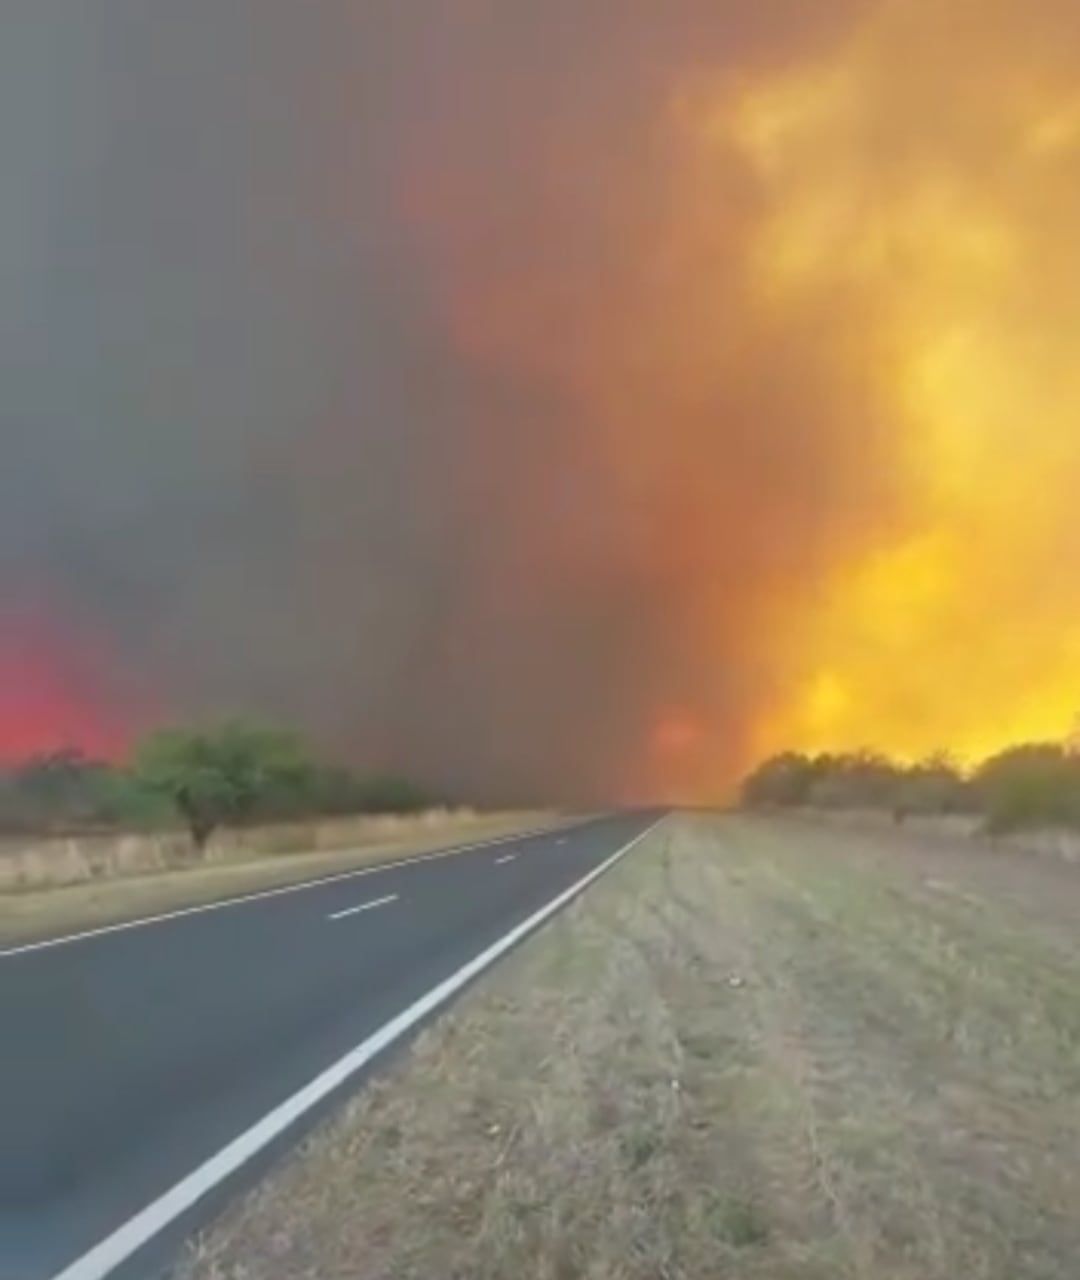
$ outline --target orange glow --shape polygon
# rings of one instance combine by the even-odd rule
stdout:
[[[700,724],[689,714],[675,710],[666,714],[656,722],[653,732],[653,752],[662,759],[677,760],[699,748],[703,735]]]
[[[702,732],[700,727],[693,718],[681,712],[672,712],[658,721],[653,732],[653,748],[660,756],[680,756],[695,748],[701,740]]]
[[[880,749],[908,758],[943,749],[971,758],[1018,740],[1067,735],[1080,704],[1080,308],[1080,12],[1060,0],[867,0],[782,57],[676,67],[648,117],[656,131],[626,168],[583,160],[605,155],[583,111],[576,132],[558,117],[515,139],[515,169],[459,173],[423,157],[428,189],[440,195],[417,234],[433,252],[437,285],[460,350],[472,362],[545,387],[560,407],[550,438],[568,437],[605,479],[595,502],[613,515],[609,555],[622,578],[638,576],[672,625],[655,663],[656,702],[626,773],[643,793],[672,774],[703,797],[721,793],[751,760],[779,749]],[[570,590],[590,582],[588,557],[547,527],[538,541]],[[551,240],[578,219],[602,228],[585,252],[552,261]]]
[[[815,602],[798,617],[802,655],[782,696],[758,724],[757,747],[852,748],[869,743],[909,757],[945,746],[970,759],[1015,741],[1064,736],[1080,711],[1080,568],[1073,496],[1080,479],[1080,247],[1074,234],[1080,212],[1080,110],[1075,39],[1061,5],[894,0],[875,9],[822,61],[752,85],[697,98],[699,135],[706,150],[724,138],[748,158],[767,200],[752,250],[757,295],[778,311],[848,293],[867,321],[864,359],[880,371],[900,488],[898,514],[888,531],[839,557]],[[825,315],[835,347],[851,340],[845,318]]]

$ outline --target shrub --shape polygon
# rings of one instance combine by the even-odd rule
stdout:
[[[1041,826],[1080,827],[1080,756],[1072,749],[1057,744],[1029,744],[1010,749],[991,758],[976,772],[973,785],[990,830],[999,832]]]
[[[67,749],[30,759],[0,776],[0,827],[9,831],[82,830],[120,825],[148,826],[160,823],[168,814],[167,806],[128,772],[115,766],[88,758],[76,750]]]
[[[300,737],[284,730],[231,720],[198,728],[169,728],[153,734],[139,746],[129,767],[95,761],[72,749],[59,750],[0,772],[0,830],[15,833],[154,827],[181,817],[197,847],[202,847],[219,826],[363,813],[414,813],[442,802],[429,791],[404,777],[392,775],[360,776],[346,768],[316,761]]]
[[[797,806],[809,802],[811,789],[820,774],[815,762],[807,756],[796,753],[786,753],[764,761],[743,783],[742,792],[743,802],[750,807]]]
[[[1073,746],[1052,743],[1020,744],[989,759],[969,778],[945,755],[911,765],[902,765],[870,752],[810,757],[788,753],[765,762],[748,777],[743,788],[743,801],[750,806],[800,805],[838,809],[873,809],[889,811],[899,820],[909,815],[982,814],[989,830],[1000,832],[1036,826],[1080,828],[1080,752]]]

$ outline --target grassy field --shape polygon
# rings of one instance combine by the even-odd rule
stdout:
[[[572,909],[530,942],[423,1037],[409,1058],[363,1093],[192,1247],[180,1270],[183,1280],[495,1280],[510,1276],[599,1280],[1076,1280],[1080,1246],[1080,872],[1051,860],[987,854],[962,846],[738,816],[673,818]]]
[[[363,817],[228,833],[201,855],[193,855],[189,841],[173,835],[75,839],[0,850],[0,945],[209,902],[416,855],[459,842],[490,839],[551,824],[556,816],[540,812],[491,813],[435,811],[409,817]]]

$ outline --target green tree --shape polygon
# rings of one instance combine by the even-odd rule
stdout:
[[[197,848],[203,848],[214,831],[222,825],[242,825],[260,818],[275,817],[300,810],[307,803],[316,771],[301,740],[291,733],[231,720],[209,729],[168,729],[151,736],[136,753],[135,772],[144,785],[168,798],[186,825]]]

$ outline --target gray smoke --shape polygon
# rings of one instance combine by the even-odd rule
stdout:
[[[0,599],[89,625],[108,645],[116,698],[182,716],[233,708],[294,720],[358,762],[406,769],[489,798],[603,797],[620,789],[659,706],[686,693],[676,582],[628,560],[619,545],[627,518],[558,383],[472,359],[446,325],[436,256],[416,227],[438,222],[439,180],[475,193],[476,225],[465,232],[466,254],[522,255],[541,273],[586,289],[603,273],[611,205],[664,170],[649,124],[675,73],[688,65],[776,56],[808,36],[803,6],[572,0],[492,3],[407,0],[6,0],[0,22]],[[741,723],[735,676],[714,696]],[[536,159],[554,135],[568,139],[558,166]]]

